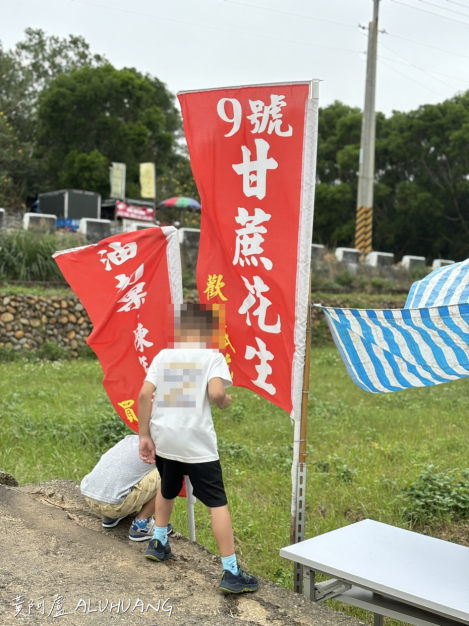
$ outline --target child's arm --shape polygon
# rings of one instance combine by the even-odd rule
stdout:
[[[215,377],[209,381],[208,386],[208,392],[210,400],[216,404],[218,408],[222,410],[226,408],[231,404],[232,400],[231,396],[227,394],[221,378]]]
[[[141,459],[148,463],[155,463],[155,448],[151,438],[149,428],[151,413],[152,397],[156,387],[148,381],[145,381],[140,392],[138,402],[139,437],[139,454]]]

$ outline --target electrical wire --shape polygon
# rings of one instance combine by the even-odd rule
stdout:
[[[453,9],[447,8],[443,6],[436,4],[427,0],[418,0],[421,2],[425,4],[439,8],[443,10],[467,17],[469,17],[469,13],[464,13]]]
[[[464,55],[466,54],[459,53],[442,48],[426,43],[418,41],[413,39],[398,35],[385,31],[385,34],[393,38],[399,39],[420,45],[435,50],[464,58],[469,59],[469,55]]]
[[[417,84],[440,97],[446,97],[445,95],[435,91],[432,89],[401,72],[400,72],[391,66],[386,63],[383,59],[378,57],[378,60],[384,65],[393,71],[402,76],[410,80],[415,84]]]
[[[459,80],[467,85],[469,81],[468,81],[437,72],[434,72],[421,67],[411,62],[402,55],[387,46],[380,41],[379,45],[402,59],[402,61],[396,61],[392,59],[387,59],[392,62],[403,63],[420,71],[431,76],[435,74],[434,79],[440,82],[445,85],[451,89],[455,87],[436,76],[438,74],[445,77],[450,79]]]
[[[295,13],[258,5],[246,2],[239,0],[221,0],[226,3],[239,5],[279,14],[293,16],[315,21],[327,22],[333,24],[356,28],[356,24],[341,22],[324,18],[320,18],[303,14]]]
[[[212,25],[171,18],[163,17],[152,14],[107,5],[100,3],[96,3],[85,0],[70,0],[73,2],[98,8],[156,19],[166,21],[216,30],[251,37],[297,44],[310,47],[316,47],[360,54],[360,51],[346,48],[302,42],[303,41],[285,39],[240,31]],[[309,16],[282,11],[259,6],[240,0],[221,0],[227,3],[248,6],[262,10],[321,21],[326,21],[340,25],[358,27],[349,23],[337,22],[320,18],[314,18]],[[469,55],[458,53],[394,34],[384,31],[388,36],[404,40],[461,57],[469,59]],[[380,40],[380,45],[386,48],[393,53],[401,57],[408,65],[426,73],[432,74],[433,73],[413,64],[390,48],[387,48]],[[455,88],[440,79],[436,79],[452,89]],[[449,78],[453,78],[456,80],[463,80],[441,74]],[[396,0],[392,0],[401,4],[405,4]],[[410,7],[422,10],[417,7]],[[389,67],[395,71],[395,68]]]
[[[445,0],[448,2],[452,4],[453,4],[457,5],[462,6],[469,9],[469,5],[458,2],[455,0]]]
[[[469,81],[459,78],[450,76],[446,74],[431,71],[417,65],[413,63],[406,58],[401,54],[390,48],[382,42],[382,39],[379,40],[379,46],[384,48],[402,59],[402,61],[399,61],[378,55],[379,60],[386,59],[392,62],[397,63],[401,63],[418,70],[426,74],[430,75],[433,79],[438,81],[453,90],[457,88],[434,75],[440,75],[447,78],[452,79],[463,82],[467,85]],[[365,33],[361,33],[365,36]]]
[[[321,48],[355,53],[359,55],[361,51],[339,47],[320,44],[308,43],[297,40],[285,39],[274,36],[268,36],[257,33],[251,33],[202,23],[198,23],[174,18],[169,18],[121,8],[111,6],[98,3],[89,2],[85,0],[71,0],[72,2],[86,5],[98,8],[103,8],[108,10],[130,14],[166,21],[215,30],[226,32],[239,35],[279,42],[278,41],[310,47],[317,47]]]
[[[451,77],[441,73],[437,72],[433,72],[421,67],[415,65],[403,60],[392,59],[392,58],[381,55],[378,55],[378,59],[388,61],[388,62],[400,64],[417,69],[433,77],[435,75],[435,80],[440,80],[436,76],[437,75],[445,76],[453,80],[463,82],[467,85],[469,84],[469,81],[465,81],[461,79],[455,77]],[[457,89],[448,83],[441,81],[444,84],[452,89]]]
[[[84,4],[119,12],[123,12],[146,17],[190,25],[203,27],[215,30],[222,30],[235,33],[240,35],[240,31],[231,30],[205,24],[201,24],[169,18],[164,18],[159,16],[113,7],[107,5],[97,4],[83,0],[71,0],[72,2]],[[463,58],[469,59],[469,55],[459,53],[426,43],[385,31],[385,34],[391,37],[418,44],[418,45]],[[329,46],[330,49],[359,53],[361,51],[349,49]],[[252,36],[266,38],[258,34],[244,33],[248,36]],[[292,43],[298,43],[309,46],[314,45],[309,43],[295,41]],[[281,40],[276,37],[270,39]],[[281,41],[291,41],[282,39]],[[339,23],[344,25],[346,23]]]
[[[427,14],[433,15],[450,21],[469,26],[469,22],[465,22],[446,16],[430,11],[427,10],[417,6],[410,5],[405,3],[400,0],[391,0],[392,2],[423,12]]]

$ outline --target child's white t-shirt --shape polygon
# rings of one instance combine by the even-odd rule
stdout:
[[[222,379],[225,388],[232,385],[231,377],[223,354],[215,350],[197,348],[163,349],[152,362],[145,379],[156,387],[151,414],[150,433],[158,456],[186,463],[198,463],[218,460],[217,440],[212,418],[208,390],[208,382],[213,378],[218,377]]]

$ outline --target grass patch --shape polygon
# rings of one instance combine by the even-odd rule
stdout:
[[[0,363],[21,362],[25,364],[29,364],[44,365],[44,361],[62,361],[75,358],[71,354],[70,350],[52,341],[46,341],[36,350],[31,351],[17,350],[0,346]],[[78,346],[78,357],[81,359],[88,359],[97,360],[95,352],[87,345]]]
[[[441,536],[441,528],[455,528],[464,518],[460,509],[466,507],[469,424],[466,413],[469,399],[469,379],[432,388],[408,390],[394,394],[368,395],[352,383],[335,348],[313,348],[309,410],[306,527],[306,537],[314,536],[368,517],[405,528],[413,528]],[[12,473],[21,483],[63,478],[79,481],[94,465],[103,452],[130,431],[115,414],[101,385],[102,371],[97,360],[48,361],[0,363],[0,468]],[[292,572],[290,564],[278,556],[279,549],[289,543],[290,473],[293,429],[286,413],[247,390],[235,387],[233,405],[224,412],[214,409],[214,418],[240,561],[255,573],[291,588]],[[196,504],[197,540],[216,553],[208,513],[201,504]],[[175,508],[174,526],[183,533],[188,532],[184,500],[179,500]],[[370,614],[332,602],[336,608],[372,624]],[[444,511],[438,503],[449,495],[452,500]],[[398,624],[388,619],[386,625]]]
[[[83,245],[83,238],[69,233],[45,234],[19,230],[13,232],[5,231],[0,234],[0,280],[34,281],[44,281],[65,282],[63,275],[52,256],[57,250],[66,249]]]
[[[414,522],[424,524],[428,521],[443,521],[448,522],[468,517],[469,513],[469,469],[462,471],[458,469],[440,472],[432,465],[423,470],[416,480],[412,481],[403,489],[404,517]]]
[[[74,297],[74,293],[65,283],[63,287],[45,285],[40,283],[24,285],[20,284],[16,284],[6,281],[0,286],[0,297],[16,295],[33,296],[38,296],[47,297],[56,296],[67,299]]]

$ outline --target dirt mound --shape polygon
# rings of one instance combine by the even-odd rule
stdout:
[[[225,597],[216,590],[220,573],[219,558],[178,534],[171,539],[174,558],[160,565],[143,558],[147,543],[131,543],[127,538],[128,525],[124,523],[112,530],[103,530],[100,520],[87,507],[76,483],[69,481],[52,481],[18,487],[0,486],[0,626],[19,624],[41,625],[58,623],[70,626],[86,624],[90,626],[126,625],[151,626],[177,624],[184,626],[223,626],[227,624],[257,626],[328,626],[355,625],[359,623],[322,606],[316,605],[268,581],[261,580],[259,591],[251,595]]]

